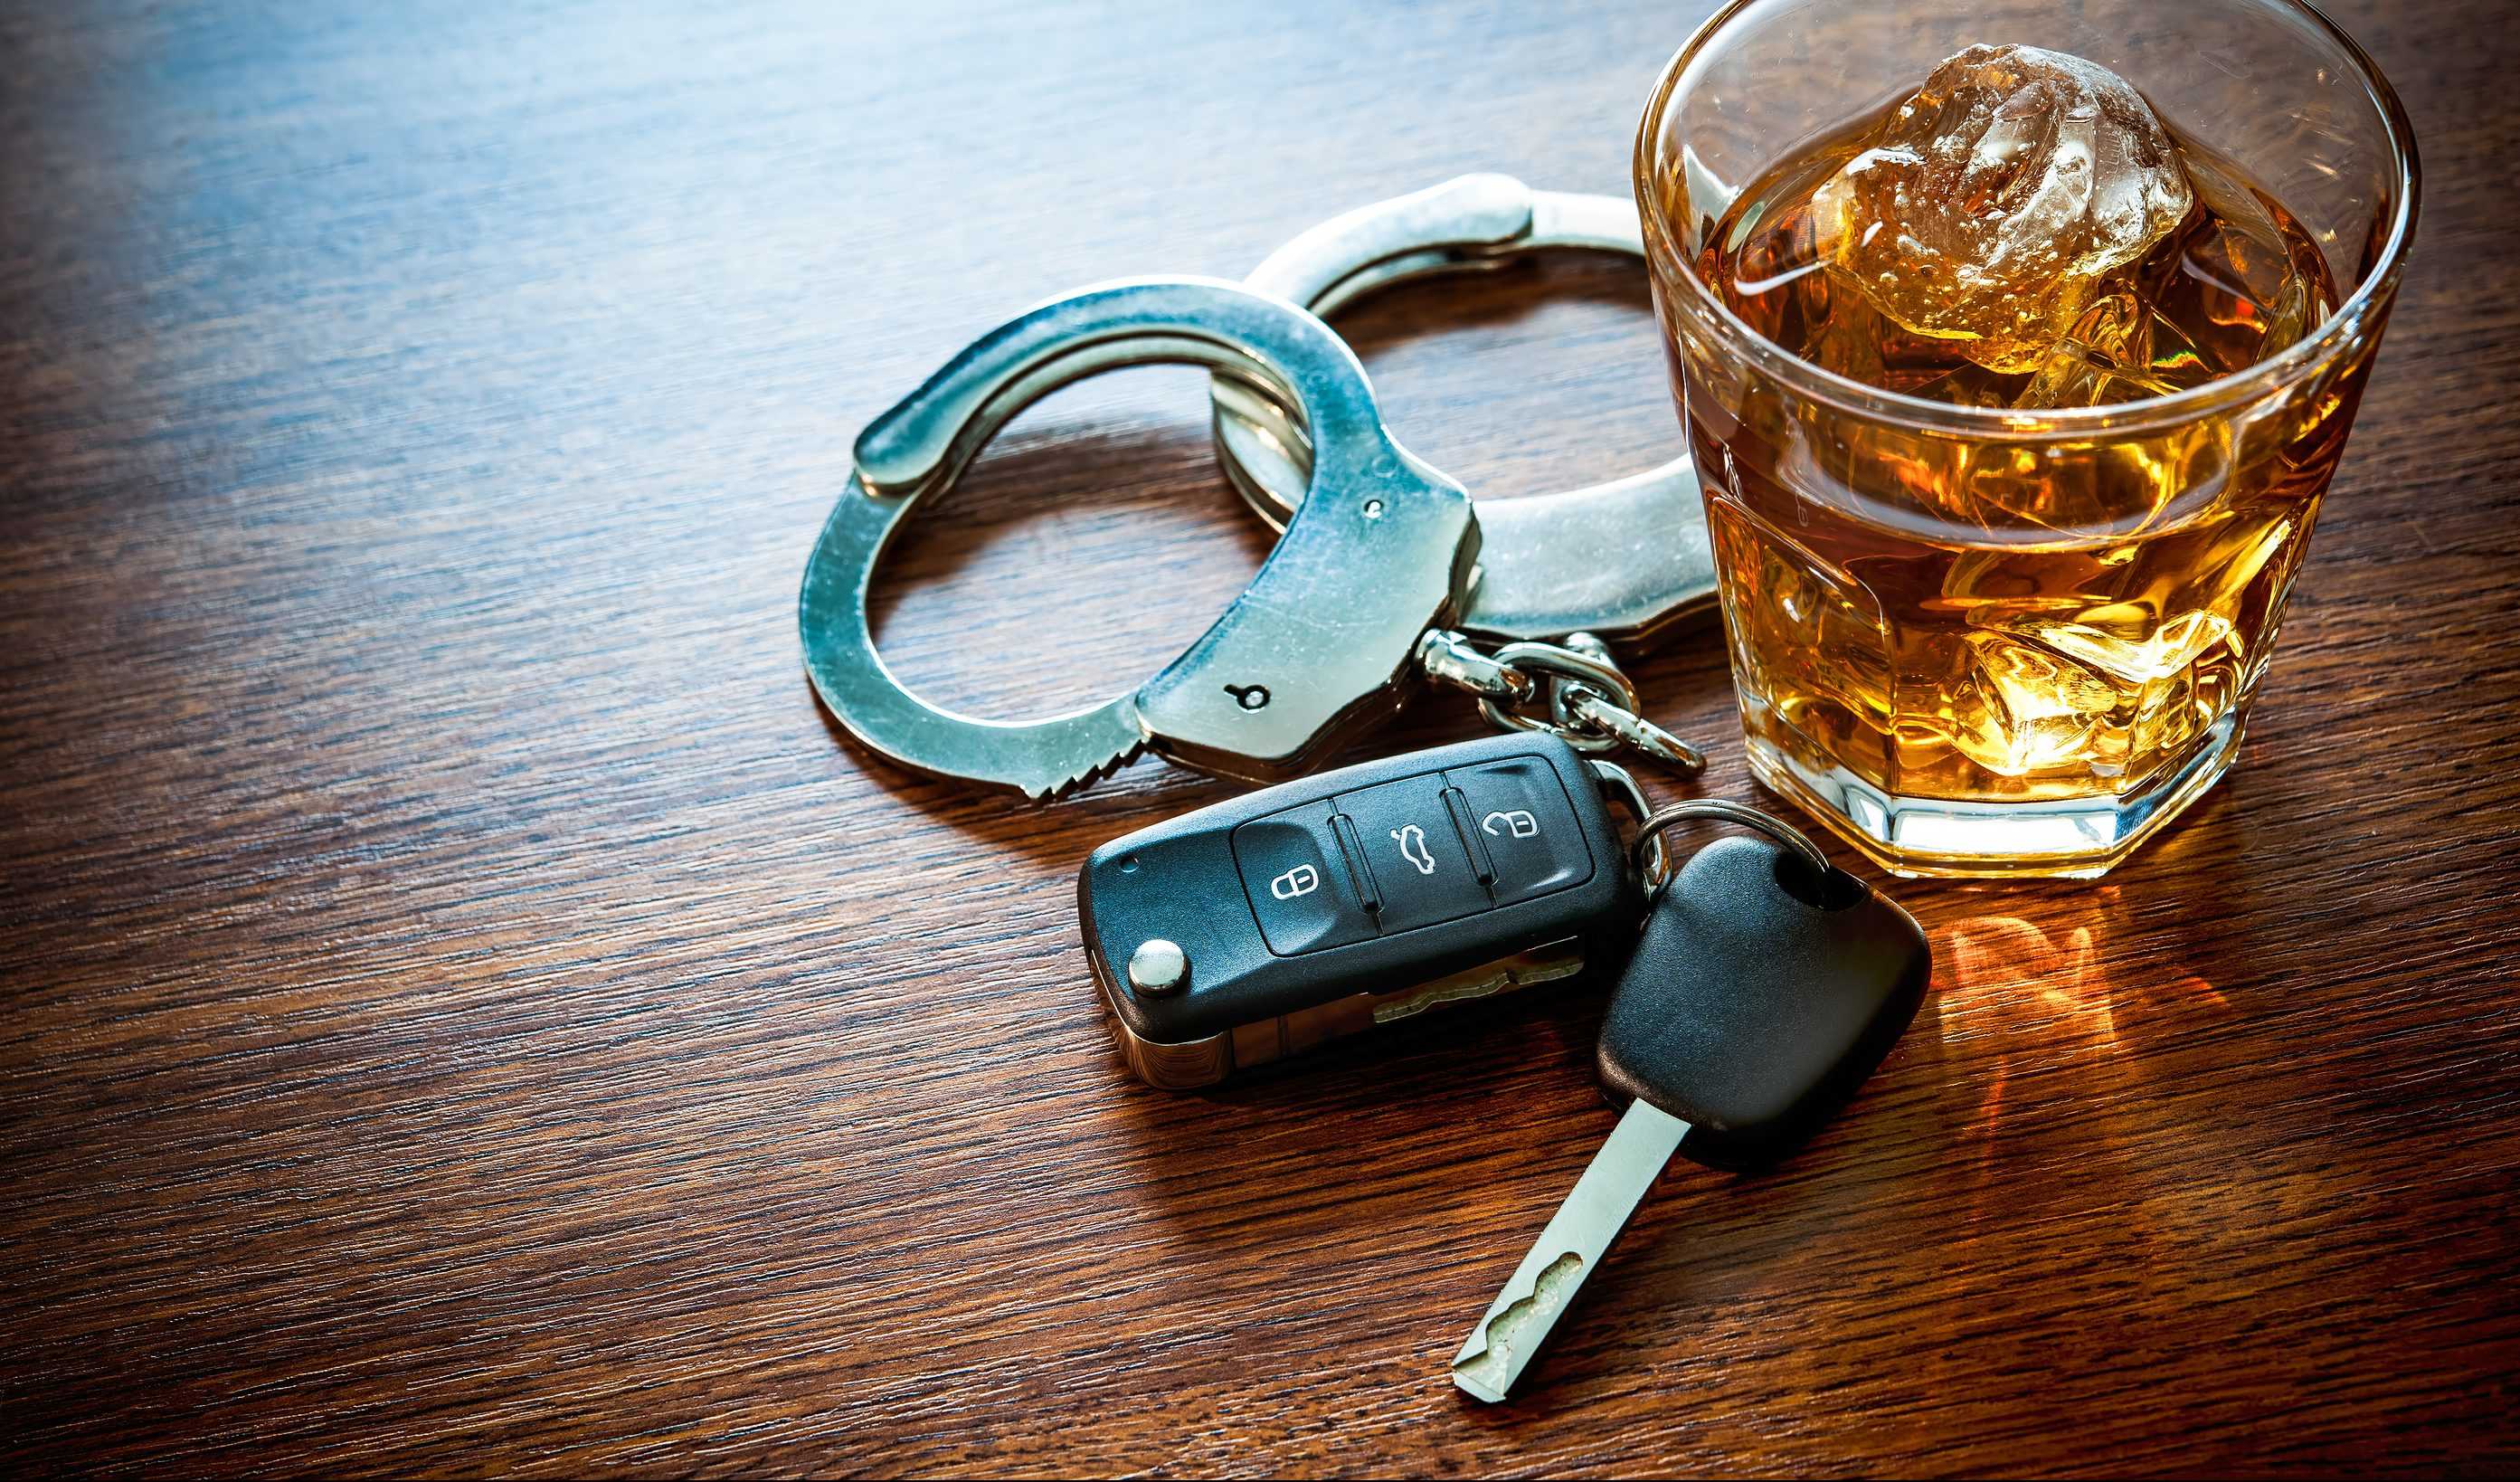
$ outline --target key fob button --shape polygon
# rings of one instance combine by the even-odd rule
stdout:
[[[1240,880],[1271,953],[1283,957],[1338,946],[1376,935],[1374,921],[1363,908],[1332,830],[1330,802],[1321,801],[1247,822],[1233,830],[1232,849]]]
[[[1385,935],[1462,918],[1488,909],[1492,902],[1444,798],[1444,774],[1430,773],[1338,796],[1337,809],[1352,821],[1355,835],[1362,845],[1365,865],[1382,901],[1381,929]]]
[[[1494,868],[1496,901],[1503,905],[1551,893],[1590,880],[1595,867],[1581,828],[1554,769],[1540,756],[1522,756],[1451,771],[1446,777],[1465,801],[1464,811]]]

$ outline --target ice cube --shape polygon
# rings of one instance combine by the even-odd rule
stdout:
[[[2228,366],[2258,360],[2301,338],[2324,311],[2310,280],[2293,260],[2287,243],[2299,239],[2298,226],[2289,231],[2276,219],[2278,210],[2258,191],[2215,164],[2190,161],[2189,180],[2206,216],[2207,228],[2185,244],[2174,271],[2186,280],[2184,287],[2198,299],[2197,310],[2186,316],[2209,342],[2208,351]]]
[[[2059,767],[2088,765],[2093,758],[2094,745],[2121,702],[2118,693],[2098,675],[2065,656],[1990,631],[1965,633],[1959,656],[1963,667],[1947,706],[1949,742],[1981,767],[2000,776],[2018,778]]]
[[[2010,402],[2015,409],[2055,409],[2164,396],[2209,382],[2215,375],[2191,337],[2157,309],[2146,304],[2138,288],[2122,274],[2110,280],[2062,339],[2049,346],[2031,379]]]
[[[2008,624],[2009,633],[2059,658],[2075,661],[2118,690],[2124,701],[2109,735],[2095,738],[2095,752],[2117,760],[2159,758],[2186,743],[2219,711],[2211,696],[2244,664],[2243,646],[2231,621],[2217,612],[2190,609],[2156,625],[2146,621],[2141,605],[2116,605],[2089,609],[2081,622],[2027,619]]]
[[[1866,147],[1813,197],[1815,228],[1830,249],[1832,270],[1912,334],[1952,341],[1956,352],[1998,373],[2037,372],[2116,270],[2134,262],[2171,232],[2190,209],[2195,196],[2176,146],[2139,94],[2121,76],[2077,56],[2032,47],[1976,45],[1946,61],[1864,141]]]
[[[2228,619],[2212,611],[2190,610],[2134,635],[2123,630],[2128,625],[2031,619],[2012,624],[2012,632],[2100,673],[2131,694],[2190,669],[2211,652],[2228,647],[2236,654],[2235,629]],[[2104,610],[2085,614],[2102,617]]]
[[[2113,394],[2130,368],[2147,359],[2142,346],[2147,313],[2129,283],[2113,283],[2087,306],[2066,336],[2048,347],[2032,378],[2012,401],[2017,409],[2044,409],[2095,405],[2107,400],[2132,398]]]

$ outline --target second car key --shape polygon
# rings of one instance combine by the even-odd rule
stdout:
[[[1452,1362],[1456,1384],[1483,1401],[1503,1401],[1675,1151],[1722,1169],[1754,1166],[1781,1157],[1847,1100],[1905,1029],[1922,999],[1932,967],[1929,945],[1913,918],[1856,878],[1832,868],[1805,836],[1776,820],[1737,805],[1703,799],[1674,806],[1646,821],[1640,849],[1672,823],[1714,817],[1759,829],[1777,841],[1727,838],[1700,851],[1659,893],[1603,1023],[1597,1059],[1605,1090],[1633,1100],[1612,1133]]]
[[[1616,970],[1635,939],[1643,897],[1605,803],[1605,789],[1642,813],[1633,783],[1616,767],[1587,759],[1552,735],[1493,737],[1376,761],[1245,795],[1140,831],[1096,849],[1079,876],[1080,912],[1089,959],[1128,1065],[1147,1082],[1173,1090],[1204,1086],[1338,1037],[1516,988]]]

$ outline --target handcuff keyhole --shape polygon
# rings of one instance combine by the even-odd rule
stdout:
[[[1385,509],[1384,502],[1378,498],[1370,498],[1362,505],[1362,514],[1368,520],[1378,520],[1382,516]]]
[[[1229,684],[1223,687],[1226,693],[1233,696],[1244,711],[1255,711],[1265,708],[1270,700],[1270,693],[1266,687],[1261,685],[1240,686]]]

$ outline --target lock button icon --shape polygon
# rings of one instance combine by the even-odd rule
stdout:
[[[1310,864],[1301,864],[1271,879],[1270,894],[1277,899],[1283,901],[1297,899],[1311,894],[1319,888],[1321,881],[1320,870]]]
[[[1354,891],[1331,821],[1332,806],[1325,799],[1252,820],[1236,828],[1231,838],[1235,868],[1270,953],[1278,957],[1293,956],[1370,938],[1377,933],[1377,923]]]

